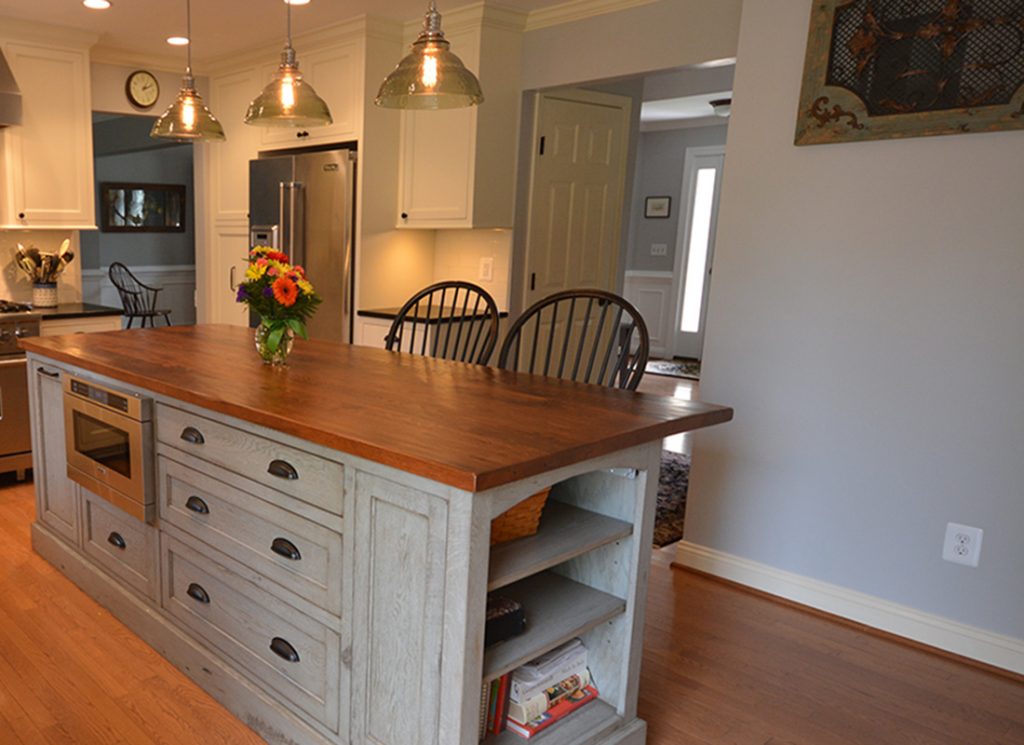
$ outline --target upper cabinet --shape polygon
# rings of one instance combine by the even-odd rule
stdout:
[[[0,129],[0,228],[28,228],[95,229],[89,57],[87,49],[66,48],[41,42],[0,39],[0,46],[11,68],[22,95],[23,116],[22,125]]]
[[[397,226],[415,228],[512,228],[520,106],[520,62],[525,14],[479,4],[444,15],[443,26],[453,52],[480,78],[485,100],[480,106],[451,110],[402,112],[401,163]]]
[[[357,40],[310,51],[298,50],[300,69],[304,77],[327,104],[334,122],[327,126],[302,129],[287,127],[262,129],[262,144],[266,149],[300,147],[357,140],[359,136],[362,110],[362,76],[363,62],[362,45]],[[266,85],[277,67],[276,63],[262,68],[261,85]]]

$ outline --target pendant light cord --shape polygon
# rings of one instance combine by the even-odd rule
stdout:
[[[292,39],[291,16],[291,3],[286,0],[287,12],[287,46],[290,47],[292,46]]]
[[[186,75],[190,78],[192,77],[191,56],[192,35],[191,32],[191,14],[190,7],[191,3],[190,0],[186,0],[187,14],[187,34],[188,38],[187,51],[187,62]]]

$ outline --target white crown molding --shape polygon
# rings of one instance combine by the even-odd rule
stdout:
[[[92,48],[90,52],[90,62],[100,64],[157,70],[168,72],[177,72],[183,75],[185,70],[186,60],[184,53],[178,54],[146,54],[115,48],[99,46]]]
[[[583,20],[588,18],[621,11],[636,7],[656,3],[662,0],[571,0],[563,4],[531,11],[528,15],[525,31],[529,32],[544,28]]]
[[[677,546],[676,560],[678,564],[729,580],[838,616],[946,651],[1020,674],[1024,674],[1024,640],[995,633],[863,593],[786,571],[686,541],[681,541]]]
[[[93,47],[100,38],[98,34],[60,25],[53,25],[13,18],[0,16],[0,39],[4,40],[55,43],[77,49]]]
[[[442,12],[442,29],[448,33],[456,33],[486,27],[522,33],[527,27],[529,14],[523,12],[495,6],[482,2],[477,2],[448,11]],[[423,15],[403,23],[403,40],[409,45],[417,38],[423,26]]]

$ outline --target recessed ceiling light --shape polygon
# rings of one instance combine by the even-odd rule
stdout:
[[[285,4],[296,5],[304,5],[309,4],[310,0],[284,0]]]
[[[166,39],[167,43],[174,46],[184,46],[189,44],[189,40],[188,37],[180,36],[171,36]]]
[[[111,8],[111,2],[108,0],[83,0],[83,4],[86,8],[99,10]]]

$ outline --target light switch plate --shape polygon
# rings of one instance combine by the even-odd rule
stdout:
[[[656,243],[651,245],[651,256],[663,256],[667,255],[667,244],[661,243]]]
[[[493,257],[484,257],[480,259],[479,272],[479,279],[482,281],[493,281],[494,260]]]

